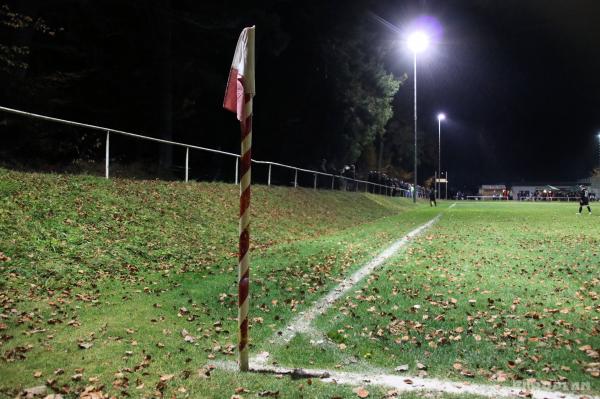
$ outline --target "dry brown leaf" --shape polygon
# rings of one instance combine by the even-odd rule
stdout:
[[[353,392],[357,394],[358,397],[363,398],[367,398],[369,395],[369,391],[368,391],[363,387],[359,387],[353,390]]]

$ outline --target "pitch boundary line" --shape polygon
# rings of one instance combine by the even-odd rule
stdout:
[[[304,369],[270,366],[266,364],[269,357],[269,352],[263,352],[250,359],[250,372],[296,375],[318,378],[324,382],[357,386],[362,385],[375,385],[393,388],[399,392],[432,391],[459,394],[473,394],[492,398],[503,397],[521,397],[526,396],[535,399],[579,399],[583,397],[591,399],[600,399],[600,397],[581,394],[570,394],[558,391],[551,391],[534,389],[528,390],[521,387],[515,387],[445,380],[434,378],[428,378],[369,372],[363,373],[321,369]],[[318,332],[311,325],[312,321],[327,310],[341,297],[410,242],[414,238],[421,234],[439,220],[444,213],[440,213],[432,219],[414,229],[395,242],[333,289],[324,297],[317,301],[313,306],[296,317],[285,329],[282,335],[278,335],[270,342],[274,343],[289,342],[297,333],[313,333]],[[224,361],[215,363],[221,369],[232,371],[237,370],[238,366],[236,362]],[[447,208],[451,209],[458,204],[454,203]]]
[[[563,392],[534,389],[529,390],[521,387],[473,383],[412,376],[351,372],[344,372],[335,370],[317,369],[299,369],[260,365],[250,362],[250,372],[297,376],[301,378],[319,378],[321,382],[349,385],[353,386],[372,385],[387,387],[395,389],[400,393],[424,391],[431,391],[455,394],[471,394],[494,398],[504,397],[508,398],[525,397],[536,399],[600,399],[600,397],[581,393],[571,394]],[[219,368],[230,371],[236,371],[238,366],[235,362],[225,361],[216,364]]]
[[[273,343],[282,343],[289,342],[297,333],[309,333],[314,330],[311,326],[312,321],[318,316],[322,314],[326,311],[341,297],[349,291],[363,279],[409,243],[414,238],[429,228],[439,220],[442,215],[442,212],[432,219],[409,232],[400,239],[395,242],[358,270],[335,287],[325,296],[318,300],[308,309],[302,312],[288,324],[281,335],[276,335],[272,340]]]

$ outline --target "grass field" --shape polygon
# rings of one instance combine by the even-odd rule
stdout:
[[[437,208],[374,195],[258,186],[253,191],[251,321],[251,353],[269,351],[270,361],[284,366],[346,370],[382,370],[391,374],[400,365],[405,374],[505,384],[526,380],[556,390],[558,383],[578,384],[586,392],[598,393],[600,221],[597,216],[576,216],[574,204],[460,203],[450,210],[445,203]],[[227,184],[113,180],[84,176],[65,176],[19,173],[0,169],[0,396],[13,397],[25,388],[45,385],[48,393],[57,392],[72,398],[87,390],[111,395],[225,398],[267,396],[309,398],[357,397],[353,387],[259,374],[240,374],[212,368],[213,363],[236,360],[236,296],[237,188]],[[314,323],[331,344],[312,344],[309,338],[298,334],[287,346],[271,343],[293,318],[394,241],[441,212],[445,213],[436,225],[363,282]],[[368,386],[369,397],[394,397],[388,389]]]

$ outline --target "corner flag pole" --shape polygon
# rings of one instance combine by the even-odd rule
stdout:
[[[238,314],[239,336],[239,363],[241,371],[247,371],[249,367],[248,364],[248,329],[249,289],[249,249],[250,235],[249,228],[250,220],[251,176],[251,151],[252,129],[252,115],[251,112],[241,124],[241,168],[240,195],[239,248],[238,287],[238,304],[239,310]],[[252,99],[250,95],[244,95],[245,106],[251,110],[252,106]]]
[[[249,255],[250,233],[251,165],[252,119],[253,97],[255,93],[254,76],[254,48],[255,26],[243,30],[239,37],[225,93],[224,108],[236,113],[241,125],[240,200],[239,237],[238,288],[238,340],[239,362],[240,371],[249,371],[248,348],[248,321],[249,299]]]

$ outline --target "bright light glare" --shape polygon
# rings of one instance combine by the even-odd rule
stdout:
[[[415,53],[420,53],[426,50],[429,44],[429,37],[425,32],[421,31],[417,31],[413,33],[408,37],[408,45],[409,49]]]
[[[440,113],[439,115],[438,113],[437,119],[441,121],[446,119],[446,117],[444,113]]]

